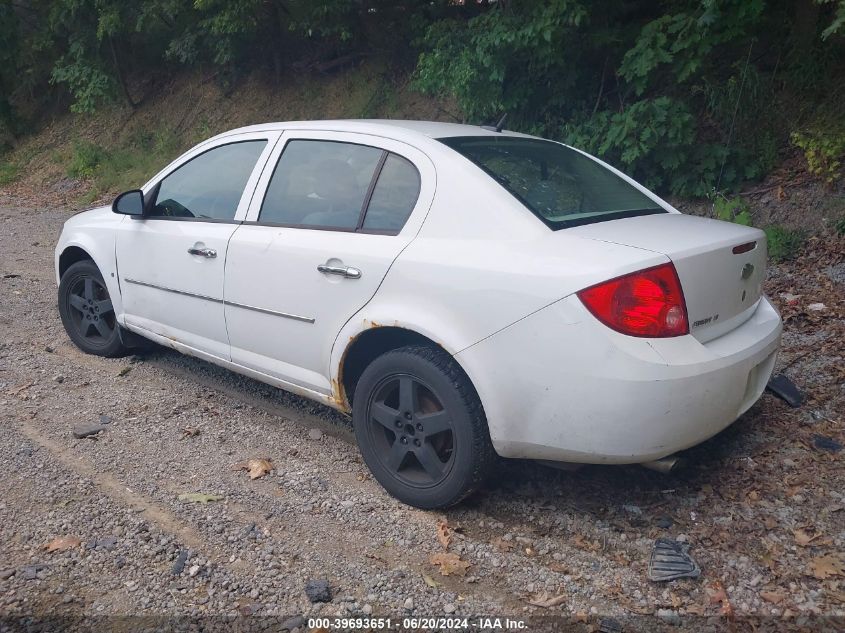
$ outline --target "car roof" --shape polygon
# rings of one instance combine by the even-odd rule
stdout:
[[[444,122],[389,119],[342,119],[335,120],[295,121],[266,123],[239,128],[225,133],[220,136],[248,133],[285,130],[305,130],[367,133],[402,140],[409,140],[413,138],[426,137],[433,139],[461,136],[527,136],[522,134],[505,130],[499,132],[479,126]]]

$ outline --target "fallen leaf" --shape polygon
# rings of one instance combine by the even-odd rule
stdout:
[[[760,591],[760,597],[764,600],[773,604],[779,604],[783,602],[786,598],[785,594],[779,592],[769,591]]]
[[[80,538],[73,536],[64,536],[60,537],[56,537],[43,547],[49,552],[63,551],[77,547],[82,543]]]
[[[793,531],[795,538],[797,544],[802,547],[806,547],[812,545],[820,545],[830,543],[830,539],[824,539],[817,541],[822,537],[821,533],[816,532],[815,528],[807,526],[809,527],[800,528]]]
[[[577,547],[594,553],[599,551],[601,549],[601,545],[598,540],[590,541],[581,534],[575,534],[574,541]]]
[[[252,459],[232,465],[232,470],[248,470],[250,479],[255,479],[260,478],[271,472],[274,468],[272,462],[269,458],[263,458],[259,459]]]
[[[178,496],[178,500],[201,503],[206,504],[213,501],[220,501],[224,499],[223,496],[205,493],[183,493]]]
[[[529,604],[544,608],[549,608],[561,605],[566,601],[566,596],[562,594],[555,596],[549,597],[547,593],[542,595],[528,601]]]
[[[733,609],[724,587],[721,582],[716,581],[712,586],[712,591],[707,591],[710,595],[710,605],[721,604],[721,614],[729,618],[733,617]]]
[[[845,576],[845,557],[841,554],[837,555],[827,555],[814,558],[810,564],[810,574],[817,579],[824,580],[833,576]]]
[[[470,565],[468,562],[461,560],[457,554],[451,553],[436,553],[430,557],[430,563],[434,565],[439,566],[441,575],[446,576],[452,575],[465,576],[466,572]]]
[[[437,521],[437,536],[438,540],[444,549],[448,549],[452,539],[449,527],[446,519],[442,518]]]
[[[513,550],[515,546],[511,541],[506,541],[500,537],[496,537],[492,542],[492,545],[497,549],[502,552],[509,552]]]
[[[431,576],[424,574],[423,573],[422,577],[426,585],[427,585],[432,588],[438,588],[438,584]]]
[[[690,615],[701,616],[705,615],[706,611],[705,608],[700,605],[694,604],[686,605],[685,609],[686,613]],[[651,613],[650,609],[647,613]]]

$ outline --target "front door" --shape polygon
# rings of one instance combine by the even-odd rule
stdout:
[[[225,279],[225,314],[231,349],[232,361],[294,385],[326,394],[331,393],[329,361],[333,344],[342,326],[373,297],[394,259],[415,236],[433,199],[434,172],[432,163],[420,151],[396,141],[359,134],[293,131],[285,133],[259,183],[247,219],[230,240]]]
[[[229,360],[229,346],[224,319],[223,300],[224,267],[229,240],[245,214],[260,171],[271,151],[278,134],[249,134],[203,145],[188,153],[175,167],[145,189],[145,215],[137,217],[126,217],[120,226],[116,244],[119,282],[123,301],[125,325],[129,328],[154,333],[213,357]]]

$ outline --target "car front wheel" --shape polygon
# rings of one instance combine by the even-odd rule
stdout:
[[[433,347],[413,346],[390,351],[377,358],[363,372],[356,386],[353,405],[353,425],[362,456],[376,479],[392,495],[407,504],[424,509],[444,508],[458,503],[480,487],[496,458],[490,439],[483,408],[474,387],[456,361],[444,351]]]
[[[101,273],[92,260],[84,260],[71,265],[65,272],[60,281],[58,297],[58,305],[62,322],[70,338],[78,348],[87,353],[107,357],[115,357],[125,355],[129,351],[122,343],[116,318],[109,293]]]

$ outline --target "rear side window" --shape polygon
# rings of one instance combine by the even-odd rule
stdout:
[[[586,156],[561,144],[543,140],[515,137],[481,136],[444,138],[439,140],[464,156],[480,167],[551,228],[555,230],[572,226],[634,216],[667,212],[654,201],[608,169]]]
[[[259,214],[259,222],[273,223],[293,226],[330,228],[350,230],[356,229],[376,170],[382,160],[383,150],[367,146],[341,142],[302,140],[293,140],[288,142],[276,166]]]
[[[401,230],[414,207],[420,191],[420,176],[413,164],[402,157],[374,147],[344,142],[312,140],[291,140],[286,145],[272,174],[257,222],[302,228],[313,228],[395,234]]]
[[[230,220],[234,218],[247,181],[268,141],[264,140],[238,142],[216,147],[201,154],[178,168],[163,179],[158,186],[155,202],[150,211],[148,217],[168,217],[188,219]]]
[[[366,212],[363,225],[364,230],[398,233],[404,225],[415,205],[420,191],[420,178],[417,170],[408,160],[391,153],[385,160]]]

